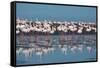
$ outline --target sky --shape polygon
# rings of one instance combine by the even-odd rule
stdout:
[[[76,21],[91,22],[96,22],[96,8],[94,7],[87,7],[73,6],[67,6],[57,5],[53,5],[39,4],[24,3],[16,3],[16,17],[18,18],[22,18],[32,20],[36,20],[36,19],[40,20],[44,20],[44,19],[48,20],[57,21]]]

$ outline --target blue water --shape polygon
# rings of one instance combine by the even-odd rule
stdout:
[[[96,22],[96,8],[94,7],[82,7],[78,6],[80,7],[72,6],[66,6],[54,5],[50,5],[36,4],[21,3],[16,3],[16,17],[19,18],[17,17],[31,20],[36,20],[38,18],[39,20],[43,20],[47,19],[45,20],[60,21],[67,21],[65,20],[70,21],[77,21],[92,22]]]
[[[33,55],[28,58],[27,57],[26,59],[24,55],[17,56],[17,65],[21,65],[34,64],[40,64],[53,63],[57,63],[70,62],[74,62],[87,61],[92,61],[96,60],[96,52],[94,49],[93,52],[89,53],[85,50],[84,49],[83,53],[81,53],[79,52],[74,54],[69,52],[68,53],[67,55],[64,55],[59,49],[57,50],[52,54],[43,55],[41,59],[40,57],[33,54]],[[70,53],[70,54],[69,55],[69,53]]]
[[[25,56],[22,52],[18,55],[17,53],[16,59],[17,65],[21,65],[36,64],[41,64],[54,63],[58,63],[69,62],[73,62],[88,61],[95,61],[96,59],[96,35],[84,35],[82,36],[78,35],[74,35],[73,40],[76,40],[77,45],[72,45],[75,46],[76,46],[80,44],[84,45],[83,51],[81,53],[79,50],[75,50],[75,53],[73,53],[70,49],[70,47],[68,49],[67,52],[67,54],[64,54],[61,50],[61,48],[55,48],[54,52],[50,52],[47,54],[43,54],[42,57],[36,55],[36,53],[34,52],[29,56],[25,57]],[[87,46],[91,46],[92,47],[92,51],[90,53],[86,48]],[[34,36],[32,37],[33,36],[28,37],[30,36],[26,36],[27,40],[29,37],[32,42],[34,40],[30,38],[36,38]],[[28,44],[29,40],[25,42],[25,37],[24,36],[23,43],[24,41],[26,45],[27,44],[28,47],[29,45]],[[60,37],[54,37],[50,36],[51,37],[51,41],[52,40],[59,38]],[[18,38],[19,38],[21,37],[17,36],[17,42],[22,43]],[[41,37],[43,36],[40,36],[41,38],[45,38],[45,36]],[[72,46],[71,45],[71,44],[70,42],[69,46]],[[54,44],[55,44],[58,42],[56,41]],[[65,43],[65,45],[67,45],[69,44]],[[91,42],[88,41],[89,39],[90,41]],[[52,43],[51,47],[53,45]],[[59,45],[58,43],[57,47]],[[67,37],[68,39],[68,36]],[[82,39],[83,38],[85,39]],[[84,43],[85,42],[87,43]]]

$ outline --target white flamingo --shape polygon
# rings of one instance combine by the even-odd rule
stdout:
[[[86,47],[89,53],[91,53],[92,49],[92,47],[88,46]]]
[[[85,30],[88,32],[92,31],[91,30],[91,27],[90,27]]]
[[[39,51],[43,48],[38,47],[34,48],[37,50],[35,51]]]
[[[81,53],[83,50],[83,45],[79,45],[78,49]]]
[[[38,28],[36,28],[37,33],[38,32],[42,31],[42,29]]]
[[[37,51],[36,54],[38,56],[41,58],[42,58],[43,53],[40,49],[40,51]]]
[[[35,48],[31,48],[32,52],[35,52]]]
[[[52,53],[53,53],[55,49],[52,47],[47,49],[49,50],[48,51]]]
[[[30,30],[34,31],[35,28],[31,26],[30,25]]]
[[[62,26],[61,25],[57,27],[57,30],[61,31],[62,30]]]
[[[47,27],[47,32],[50,32],[51,30],[51,28],[49,27]]]
[[[51,28],[50,32],[52,35],[56,30],[53,26],[52,29]]]
[[[31,56],[35,50],[34,48],[29,48],[28,50],[29,52],[30,57]]]
[[[22,26],[18,24],[17,24],[16,27],[16,29],[18,29]]]
[[[67,47],[62,47],[64,48],[61,48],[62,51],[66,56],[67,52]]]
[[[79,28],[77,32],[77,33],[81,34],[82,32],[82,28]]]
[[[95,27],[92,27],[92,29],[96,32],[97,32]]]
[[[74,28],[74,27],[70,29],[72,32],[77,31],[77,28]]]
[[[20,30],[23,30],[21,31],[26,33],[30,32],[30,29],[29,28],[24,28]]]
[[[20,49],[16,50],[16,52],[18,55],[22,52],[23,48],[18,48]]]
[[[48,49],[46,48],[44,48],[42,49],[45,54],[48,54]]]
[[[77,28],[75,27],[74,26],[73,31],[77,31]]]
[[[62,45],[58,45],[58,46],[60,49]]]
[[[31,55],[29,55],[29,50],[27,49],[25,49],[24,48],[23,53],[26,59],[27,58]]]
[[[75,51],[77,48],[77,46],[73,46],[71,49],[71,50],[74,54],[76,51]]]
[[[53,34],[54,32],[54,30],[51,30],[50,33]]]
[[[68,26],[69,29],[73,29],[74,27],[71,25]]]
[[[20,32],[18,28],[16,31],[16,34],[19,34]]]
[[[20,25],[20,29],[22,29],[26,27],[25,25]]]
[[[66,26],[62,26],[62,31],[67,32],[68,32],[68,28]]]

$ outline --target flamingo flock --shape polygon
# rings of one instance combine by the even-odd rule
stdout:
[[[21,53],[26,57],[32,56],[34,54],[40,57],[41,58],[43,54],[46,55],[49,53],[53,53],[54,52],[54,48],[44,48],[37,47],[33,48],[18,48],[16,51],[17,55],[20,55]]]
[[[34,21],[30,21],[26,19],[17,19],[16,22],[16,34],[27,33],[31,33],[29,34],[34,33],[36,33],[36,35],[41,34],[45,35],[46,36],[58,33],[59,35],[64,34],[62,35],[66,34],[64,35],[71,34],[95,34],[97,32],[96,25],[95,23],[90,23],[80,22],[76,22],[70,21],[72,22],[64,21],[65,22],[57,21],[46,21],[48,20],[40,21],[38,20]],[[33,56],[32,55],[34,54],[40,57],[41,59],[43,55],[52,54],[54,53],[57,48],[54,47],[53,46],[49,47],[41,47],[34,45],[36,47],[28,48],[18,48],[16,51],[16,52],[19,56],[21,52],[25,57]],[[61,46],[63,45],[61,44],[57,46],[59,47],[58,48],[60,48],[61,52],[65,55],[67,55],[69,49],[70,51],[70,52],[74,54],[78,52],[77,51],[81,53],[83,52],[84,48],[85,48],[90,54],[93,49],[92,46],[78,45],[73,46],[65,45]],[[46,44],[48,45],[48,41]],[[33,44],[30,45],[33,46]],[[62,39],[64,39],[63,37]]]
[[[19,55],[23,55],[27,58],[33,55],[39,56],[40,58],[40,60],[43,56],[44,55],[52,54],[50,55],[55,54],[55,50],[58,48],[52,48],[54,47],[50,48],[43,48],[45,47],[39,48],[40,47],[36,48],[19,48],[16,50],[16,54]],[[83,49],[86,49],[90,55],[93,50],[94,49],[90,46],[80,46],[82,45],[78,46],[64,47],[60,48],[60,49],[62,53],[62,54],[66,55],[70,54],[68,53],[70,50],[70,53],[76,54],[77,53],[81,53],[82,55]],[[68,50],[69,48],[69,51]]]
[[[59,22],[55,21],[46,21],[48,20],[41,21],[35,20],[37,21],[31,21],[18,19],[16,21],[16,34],[20,34],[21,32],[26,33],[34,32],[38,32],[46,34],[46,33],[53,34],[56,32],[63,32],[69,34],[69,33],[72,34],[70,33],[83,34],[89,34],[87,33],[92,34],[97,32],[96,25],[95,23],[91,23],[79,22],[69,22],[65,21],[63,22],[57,21]]]

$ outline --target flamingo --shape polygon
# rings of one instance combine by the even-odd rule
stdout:
[[[31,54],[36,50],[33,48],[29,48],[28,51],[29,51],[29,55],[33,55]]]
[[[92,47],[88,46],[86,47],[89,53],[91,53],[92,49]]]
[[[40,50],[41,51],[37,51],[36,54],[38,56],[41,58],[43,54],[44,53]]]
[[[77,33],[81,34],[82,33],[82,29],[78,29]]]
[[[20,29],[22,29],[26,27],[25,25],[20,25]]]
[[[48,51],[53,53],[55,49],[53,47],[49,47],[51,48],[48,48]]]
[[[61,25],[57,27],[57,30],[61,31],[62,30],[62,26]]]
[[[77,29],[78,28],[74,27],[70,29],[72,32],[77,31]]]
[[[47,27],[47,32],[50,32],[51,30],[51,28],[49,27]]]
[[[36,26],[33,27],[35,32],[36,30],[37,32],[37,27]]]
[[[74,45],[71,49],[72,52],[75,53],[75,50],[78,48],[75,46]]]
[[[42,31],[42,29],[38,28],[36,28],[37,33],[38,32]]]
[[[64,54],[66,55],[67,53],[67,47],[62,47],[61,49]]]
[[[23,30],[21,31],[26,33],[30,32],[30,28],[24,28],[20,30]]]
[[[91,27],[90,27],[85,30],[88,32],[92,31],[91,30]]]
[[[43,32],[46,33],[48,31],[45,29],[43,29]]]
[[[18,28],[16,31],[16,34],[19,34],[20,32]]]
[[[29,55],[29,50],[27,49],[25,49],[24,48],[23,53],[26,59],[27,58],[31,55]]]
[[[62,26],[62,31],[67,32],[68,32],[68,30],[66,26]]]
[[[53,34],[54,32],[54,30],[51,30],[50,33]]]
[[[18,24],[17,24],[16,27],[16,29],[18,29],[22,26]]]
[[[43,48],[43,52],[46,54],[48,54],[48,49],[47,48]]]
[[[37,50],[35,51],[40,51],[42,49],[39,47],[34,48]]]
[[[73,26],[71,25],[68,26],[69,29],[73,29]]]
[[[94,27],[91,28],[96,32],[96,28]]]
[[[83,45],[79,45],[78,49],[81,53],[83,50]]]
[[[30,26],[30,30],[32,30],[33,32],[34,28],[35,27]]]
[[[16,52],[18,55],[22,52],[23,48],[18,48],[20,49],[16,50]]]
[[[76,25],[72,24],[74,25],[70,25],[69,27],[70,31],[75,32],[73,31],[77,31]]]
[[[31,48],[31,51],[34,52],[35,52],[35,48]]]
[[[58,46],[60,49],[62,45],[58,45]]]
[[[54,27],[52,27],[50,33],[53,34],[56,30]]]

